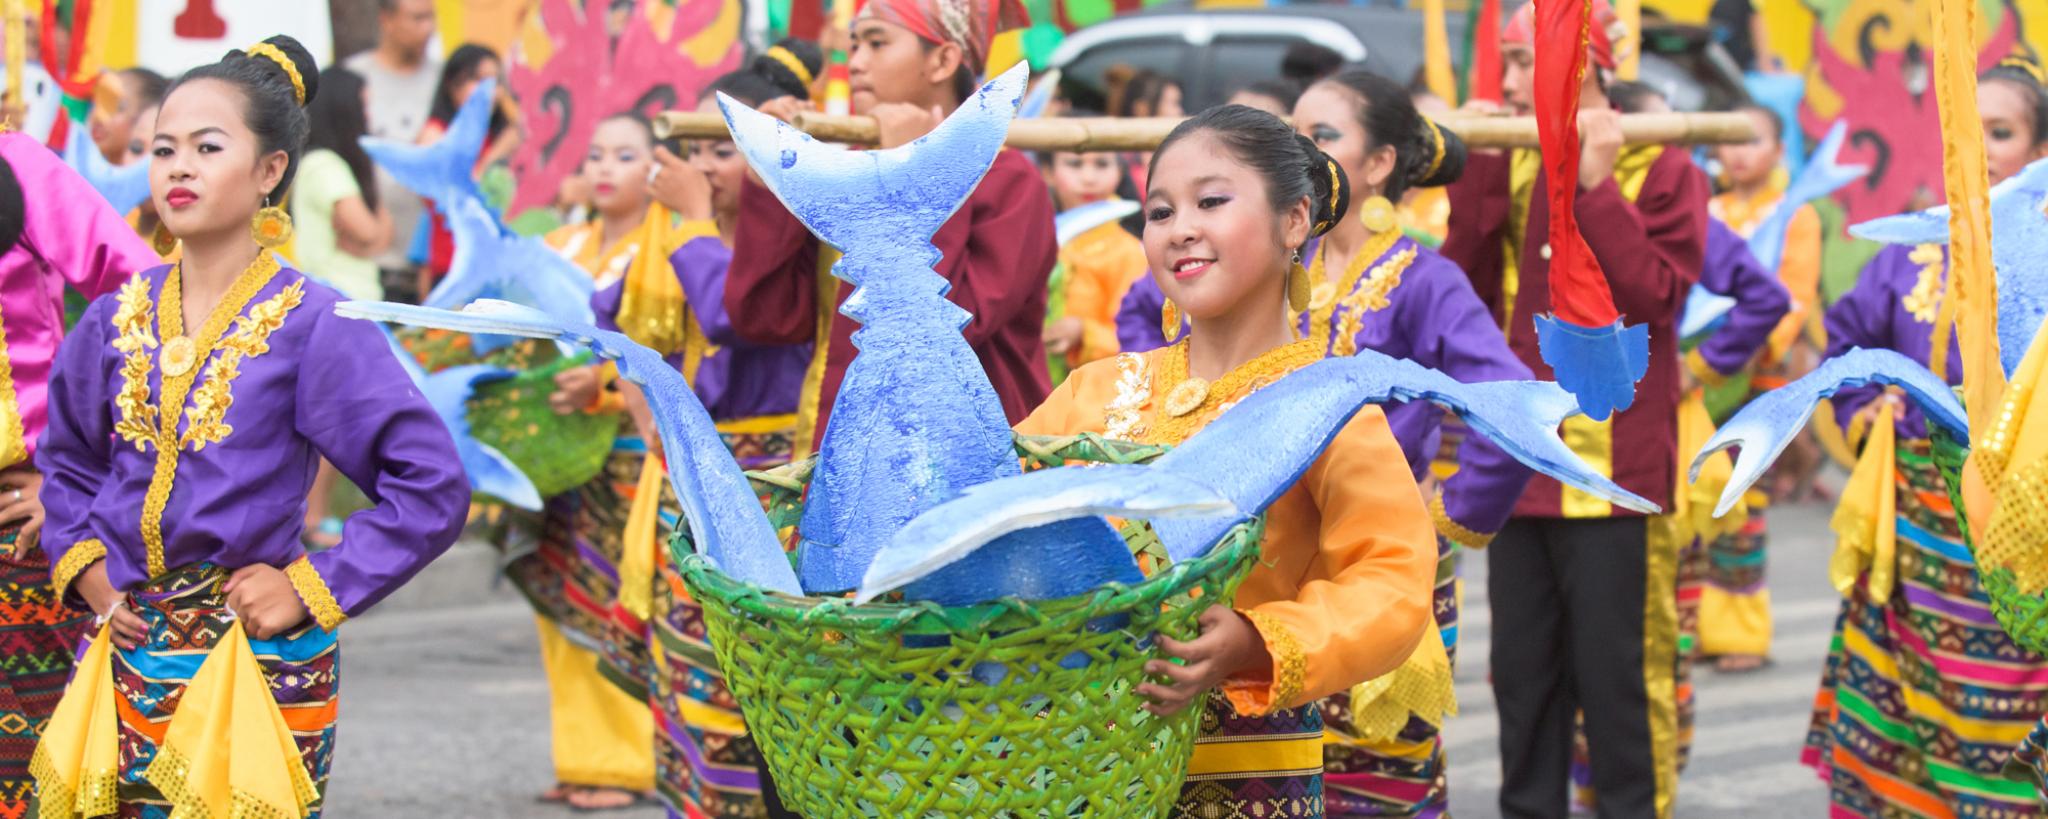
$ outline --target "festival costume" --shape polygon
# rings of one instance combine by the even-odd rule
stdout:
[[[1678,544],[1661,525],[1538,475],[1522,495],[1512,518],[1488,550],[1496,630],[1493,645],[1494,686],[1503,721],[1503,811],[1562,817],[1571,754],[1574,705],[1585,706],[1601,806],[1617,815],[1664,815],[1674,799],[1677,756],[1674,670],[1677,635],[1674,595]],[[1576,452],[1627,489],[1668,508],[1678,476],[1676,447],[1680,365],[1675,330],[1679,307],[1705,255],[1707,182],[1682,151],[1650,146],[1622,150],[1612,179],[1579,194],[1574,210],[1580,222],[1602,227],[1585,235],[1628,322],[1649,325],[1650,362],[1630,408],[1599,422],[1580,416],[1566,420],[1562,435]],[[1475,290],[1507,328],[1511,347],[1540,379],[1553,374],[1540,357],[1533,318],[1549,306],[1549,244],[1523,238],[1548,236],[1550,213],[1528,203],[1547,201],[1546,181],[1527,150],[1506,155],[1474,154],[1450,192],[1453,205],[1444,255],[1471,275]],[[1566,645],[1603,647],[1596,651],[1566,652]]]
[[[1888,431],[1856,415],[1879,395],[1878,388],[1845,388],[1834,396],[1836,417],[1844,420],[1849,439],[1882,467],[1886,443],[1894,448],[1890,493],[1896,524],[1879,533],[1874,558],[1844,565],[1842,553],[1868,546],[1844,531],[1832,577],[1845,596],[1802,759],[1828,780],[1837,816],[1954,815],[2038,816],[2042,811],[2034,786],[2004,779],[2000,772],[2048,706],[2048,660],[2017,645],[1998,624],[1959,525],[1948,487],[1932,459],[1924,415],[1911,401],[1898,408]],[[1825,315],[1830,357],[1855,347],[1889,349],[1927,363],[1947,269],[1947,255],[1940,245],[1886,247],[1866,266],[1857,284]],[[1960,383],[1962,348],[1951,335],[1947,381]],[[1854,480],[1843,496],[1844,506],[1862,500]],[[1878,505],[1852,516],[1861,520],[1887,511]],[[1885,491],[1882,470],[1872,488]]]
[[[8,208],[20,213],[20,240],[0,256],[0,469],[31,464],[47,418],[47,387],[64,328],[64,293],[70,289],[89,299],[111,292],[136,271],[155,264],[155,256],[93,189],[46,148],[24,134],[0,134],[0,160],[17,185]],[[70,673],[76,644],[90,616],[87,608],[66,606],[49,588],[50,562],[37,538],[21,540],[19,524],[0,526],[0,650],[9,659],[0,680],[0,817],[21,817],[26,811],[33,784],[28,768],[31,754]]]
[[[338,672],[335,627],[384,598],[453,543],[468,507],[468,488],[448,433],[372,325],[333,314],[340,295],[263,255],[239,277],[201,327],[184,328],[177,267],[161,267],[139,274],[114,295],[95,300],[64,343],[50,390],[51,418],[40,452],[53,584],[63,594],[90,565],[104,560],[108,579],[149,627],[142,648],[110,651],[105,629],[97,637],[36,753],[39,794],[45,802],[78,797],[83,807],[130,816],[164,816],[173,808],[225,813],[229,801],[285,815],[319,814],[318,796],[331,759]],[[249,640],[226,607],[221,585],[233,570],[258,563],[282,568],[311,614],[304,625],[268,640]],[[321,457],[366,491],[375,505],[346,519],[341,546],[308,556],[299,540],[306,493]],[[92,708],[120,714],[118,722],[87,718]]]
[[[1369,407],[1351,419],[1302,478],[1268,509],[1262,559],[1239,590],[1235,605],[1260,632],[1275,661],[1271,672],[1231,682],[1208,698],[1192,762],[1174,816],[1253,815],[1288,817],[1324,815],[1321,698],[1395,670],[1427,635],[1435,548],[1419,493],[1415,492],[1384,415]],[[1017,430],[1024,434],[1099,433],[1107,437],[1156,443],[1179,443],[1244,396],[1322,356],[1307,340],[1268,352],[1210,384],[1205,402],[1177,416],[1168,397],[1187,382],[1186,343],[1144,353],[1126,353],[1078,369]]]
[[[1084,328],[1080,345],[1068,351],[1053,369],[1062,371],[1117,354],[1120,348],[1115,317],[1124,298],[1133,285],[1150,276],[1141,241],[1113,221],[1088,230],[1059,249],[1058,268],[1051,278],[1063,297],[1063,310],[1053,310],[1048,317],[1048,325],[1065,315],[1081,319]]]

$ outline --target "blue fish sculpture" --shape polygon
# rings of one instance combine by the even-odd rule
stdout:
[[[433,201],[447,217],[446,204],[463,199],[484,199],[474,177],[477,162],[486,144],[497,84],[497,79],[483,79],[465,100],[441,137],[431,144],[423,146],[365,136],[358,140],[372,159],[395,179],[419,195]]]
[[[473,491],[494,497],[520,509],[539,512],[544,502],[531,480],[503,452],[471,436],[467,418],[467,402],[478,385],[511,377],[516,373],[507,369],[485,364],[460,365],[429,374],[383,325],[379,325],[399,362],[449,430],[456,446],[457,453]]]
[[[1803,377],[1754,398],[1719,428],[1693,460],[1687,480],[1696,480],[1707,457],[1722,449],[1740,447],[1731,475],[1713,514],[1715,518],[1727,514],[1805,426],[1817,403],[1845,387],[1880,384],[1900,387],[1923,411],[1928,419],[1962,440],[1968,440],[1968,421],[1966,412],[1948,385],[1914,360],[1891,350],[1858,348],[1828,360]]]
[[[1868,166],[1840,164],[1839,156],[1846,134],[1847,120],[1837,120],[1829,129],[1769,215],[1752,230],[1748,240],[1752,252],[1766,270],[1776,271],[1780,267],[1789,224],[1800,208],[1809,202],[1826,196],[1864,177],[1869,171]]]
[[[1000,150],[1029,72],[1021,65],[986,84],[931,133],[901,148],[859,152],[824,143],[721,94],[718,101],[737,144],[765,185],[820,239],[845,253],[831,273],[856,287],[839,311],[862,325],[852,338],[860,351],[847,369],[824,436],[801,524],[800,570],[804,588],[816,593],[853,589],[878,550],[912,517],[974,485],[1021,472],[1000,400],[961,331],[971,315],[943,297],[949,285],[932,269],[940,254],[929,240],[975,188]]]
[[[1134,201],[1117,199],[1089,203],[1063,211],[1055,217],[1056,240],[1058,245],[1063,247],[1076,238],[1102,225],[1122,219],[1138,211],[1141,205]]]
[[[1058,566],[1068,548],[1044,527],[1048,522],[1104,515],[1150,520],[1173,561],[1185,561],[1206,553],[1228,530],[1264,510],[1300,478],[1357,410],[1367,404],[1426,399],[1456,412],[1472,429],[1533,469],[1633,510],[1654,514],[1658,506],[1624,489],[1582,462],[1555,433],[1560,422],[1578,411],[1573,397],[1553,382],[1505,381],[1464,384],[1419,364],[1366,349],[1353,356],[1321,360],[1249,395],[1174,450],[1143,467],[1064,466],[981,485],[911,521],[876,558],[856,597],[866,600],[898,587],[940,580],[953,562],[971,558],[999,563],[998,578],[1020,570],[1029,561]]]
[[[93,187],[112,207],[115,212],[125,215],[147,201],[150,195],[149,162],[145,160],[118,167],[109,162],[91,141],[85,128],[75,126],[69,129],[69,137],[60,157]]]
[[[1996,274],[1997,298],[1997,329],[2001,363],[2008,376],[2014,373],[2048,311],[2048,236],[2048,215],[2042,211],[2048,200],[2048,159],[2032,162],[2018,174],[1992,187],[1989,192],[1992,223],[1992,258]],[[1894,244],[1949,243],[1949,207],[1942,205],[1923,211],[1881,218],[1852,226],[1849,233],[1860,238]]]
[[[593,326],[564,323],[543,312],[509,302],[485,300],[460,312],[383,302],[343,302],[334,309],[343,317],[408,324],[481,334],[548,339],[590,348],[598,357],[615,362],[620,377],[643,387],[667,456],[667,476],[681,504],[696,548],[728,575],[775,592],[799,596],[803,592],[760,502],[687,381],[659,354],[618,333],[601,330]]]

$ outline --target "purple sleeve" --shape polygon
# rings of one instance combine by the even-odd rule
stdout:
[[[161,260],[99,193],[52,152],[22,133],[0,134],[0,153],[14,170],[23,191],[31,197],[33,206],[25,209],[22,239],[78,292],[89,300],[114,290],[135,273],[160,264]]]
[[[702,236],[684,243],[671,257],[671,264],[683,288],[687,302],[707,339],[713,344],[730,347],[747,343],[734,329],[724,303],[726,284],[733,254],[716,236]]]
[[[594,325],[600,329],[615,332],[621,331],[616,322],[616,317],[621,307],[623,295],[624,277],[620,277],[617,281],[602,289],[596,291],[591,298],[590,305],[594,315]]]
[[[1116,329],[1121,352],[1142,352],[1166,346],[1166,342],[1162,327],[1162,320],[1165,298],[1157,283],[1148,275],[1138,279],[1127,291],[1116,316]]]
[[[323,310],[314,326],[297,387],[295,429],[372,501],[372,507],[347,517],[340,546],[310,556],[310,560],[345,613],[354,617],[391,593],[452,545],[464,523],[470,500],[469,488],[449,432],[408,377],[372,323],[341,318]]]
[[[1824,315],[1824,324],[1828,341],[1825,357],[1832,358],[1854,349],[1892,349],[1922,362],[1926,362],[1927,350],[1902,350],[1891,325],[1902,294],[1897,289],[1897,269],[1909,248],[1898,247],[1884,249],[1866,265],[1852,289],[1843,295]],[[1837,421],[1847,430],[1857,412],[1881,394],[1883,388],[1876,386],[1842,388],[1832,396]],[[1896,418],[1900,431],[1922,430],[1908,437],[1925,438],[1919,411],[1911,402],[1907,402]]]
[[[47,520],[40,540],[52,566],[58,565],[73,545],[100,537],[92,529],[91,511],[106,476],[111,472],[113,440],[111,402],[105,394],[102,357],[107,342],[103,335],[112,298],[97,299],[84,313],[75,329],[62,341],[48,390],[49,421],[43,432],[35,456],[35,467],[45,480],[39,494]]]
[[[1757,261],[1744,240],[1718,220],[1710,220],[1707,242],[1707,258],[1700,282],[1710,291],[1737,300],[1724,325],[1696,347],[1701,356],[1714,371],[1724,375],[1733,374],[1745,366],[1766,343],[1782,317],[1790,310],[1790,295],[1781,282]]]
[[[1515,356],[1491,314],[1474,291],[1466,275],[1445,258],[1425,251],[1423,258],[1442,268],[1422,271],[1412,284],[1428,284],[1423,310],[1409,311],[1409,335],[1415,339],[1416,360],[1464,383],[1534,378],[1530,370]],[[1477,432],[1467,435],[1457,451],[1459,469],[1443,486],[1445,515],[1464,528],[1483,534],[1496,533],[1505,523],[1533,472]]]

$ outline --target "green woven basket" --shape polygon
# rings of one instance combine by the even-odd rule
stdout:
[[[1976,566],[1980,582],[1990,600],[1993,613],[2005,631],[2021,647],[2037,653],[2048,653],[2048,596],[2024,593],[2018,588],[2012,567],[2001,565],[1987,565],[1981,562]],[[1966,543],[1972,543],[1963,499],[1960,490],[1962,468],[1970,453],[1967,444],[1958,441],[1937,425],[1929,423],[1932,459],[1942,475],[1955,511],[1955,517]]]
[[[429,373],[464,364],[487,363],[518,371],[512,378],[478,385],[467,404],[471,436],[505,454],[534,484],[541,498],[554,497],[598,476],[619,432],[621,421],[618,413],[557,415],[548,404],[555,376],[563,370],[588,364],[589,355],[564,357],[555,343],[538,339],[521,339],[478,357],[468,334],[417,328],[404,328],[395,332],[401,343]]]
[[[670,544],[692,597],[702,605],[710,642],[786,805],[807,817],[1158,817],[1175,803],[1198,728],[1199,707],[1163,719],[1145,712],[1136,691],[1156,633],[1191,639],[1199,612],[1213,602],[1227,605],[1257,558],[1261,520],[1237,527],[1206,556],[1165,568],[1137,585],[1112,584],[1087,595],[1034,603],[1013,599],[951,609],[930,603],[875,603],[857,606],[844,599],[790,598],[737,581],[712,569],[680,532]],[[1146,461],[1165,451],[1086,436],[1018,439],[1018,452],[1034,468],[1074,461],[1126,463]],[[812,461],[753,475],[778,529],[796,525]],[[1157,539],[1143,523],[1129,523],[1123,531],[1136,552],[1160,555]]]

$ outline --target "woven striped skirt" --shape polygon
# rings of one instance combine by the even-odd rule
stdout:
[[[1321,701],[1327,740],[1324,745],[1326,813],[1332,817],[1438,817],[1448,812],[1446,762],[1443,740],[1437,727],[1414,713],[1394,741],[1364,744],[1353,727],[1350,692],[1341,692]],[[1453,542],[1439,537],[1439,560],[1433,595],[1433,613],[1446,650],[1455,665],[1459,604],[1458,571],[1461,551]]]
[[[1958,529],[1949,495],[1923,441],[1900,441],[1898,456],[1897,582],[1886,604],[1876,604],[1862,581],[1843,604],[1819,691],[1803,758],[1829,783],[1835,817],[1947,816],[2022,817],[2045,814],[2033,785],[2004,778],[2002,771],[2048,707],[2048,661],[2013,644],[1994,618]]]
[[[146,641],[138,650],[116,650],[112,660],[120,729],[119,816],[168,819],[172,805],[143,775],[163,739],[188,682],[232,623],[222,588],[229,574],[218,567],[202,564],[173,570],[130,595],[128,604],[147,625]],[[283,637],[249,642],[316,787],[324,794],[334,747],[339,688],[339,655],[337,637],[310,622]],[[312,819],[320,816],[324,798],[312,806]]]
[[[597,652],[604,650],[617,591],[617,565],[622,553],[622,533],[647,449],[636,439],[622,439],[608,458],[600,474],[574,490],[547,500],[537,545],[512,559],[506,572],[541,616],[553,621],[573,642]]]
[[[1307,819],[1324,816],[1325,798],[1321,745],[1324,725],[1320,705],[1312,703],[1299,708],[1278,710],[1261,718],[1240,716],[1221,693],[1213,692],[1206,698],[1189,770],[1179,798],[1169,815],[1173,819],[1216,819],[1220,817],[1253,819]]]
[[[56,596],[50,584],[49,559],[36,543],[18,541],[18,524],[0,528],[0,819],[18,819],[26,814],[34,786],[28,769],[33,750],[61,696],[73,666],[74,652],[90,621],[90,614],[66,607]]]

